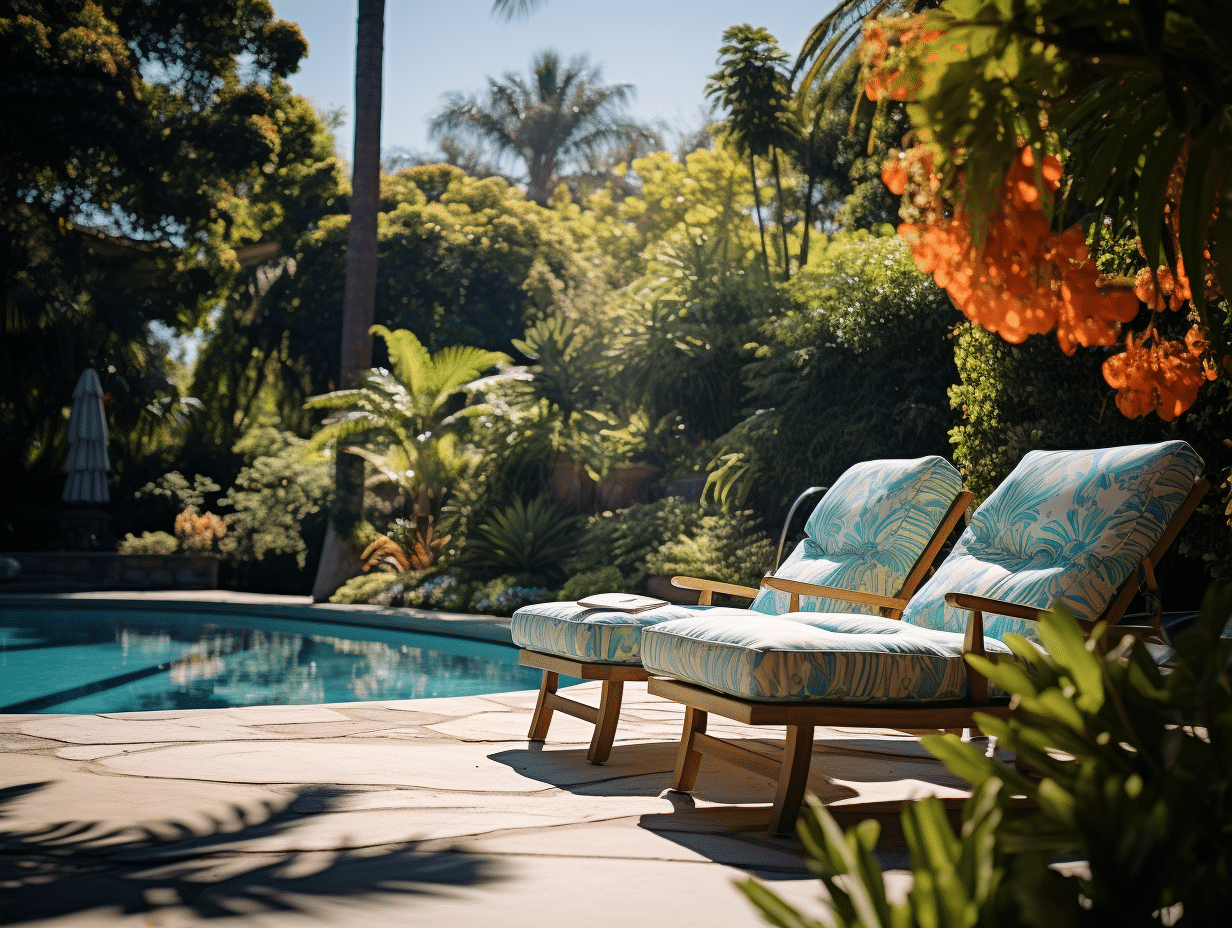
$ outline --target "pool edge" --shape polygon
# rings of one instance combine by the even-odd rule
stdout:
[[[41,605],[84,609],[101,607],[169,611],[211,611],[223,615],[243,615],[257,612],[272,617],[432,634],[513,646],[509,630],[511,621],[508,617],[438,612],[406,607],[312,603],[308,597],[233,593],[221,591],[181,591],[168,595],[153,593],[134,594],[130,591],[54,593],[0,593],[0,607],[37,607]]]

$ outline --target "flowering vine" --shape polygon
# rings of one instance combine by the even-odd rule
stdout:
[[[882,180],[901,200],[899,234],[909,242],[917,266],[943,288],[967,318],[1013,343],[1053,330],[1067,355],[1079,347],[1123,345],[1103,366],[1104,378],[1116,391],[1116,406],[1129,417],[1156,413],[1169,421],[1191,408],[1203,383],[1232,373],[1232,358],[1213,333],[1207,306],[1223,299],[1218,262],[1211,258],[1221,199],[1203,186],[1202,197],[1210,202],[1204,248],[1180,217],[1183,197],[1192,218],[1195,183],[1185,184],[1194,140],[1160,132],[1153,138],[1176,139],[1171,148],[1152,140],[1146,160],[1129,189],[1106,182],[1124,200],[1134,200],[1129,219],[1148,222],[1137,243],[1148,264],[1132,281],[1101,277],[1081,223],[1059,229],[1058,195],[1065,176],[1050,119],[1057,101],[1064,99],[1070,70],[1055,46],[994,16],[964,18],[944,4],[940,10],[867,22],[859,52],[868,99],[906,101],[914,145],[893,154],[883,167]],[[1163,316],[1184,311],[1191,324],[1183,340],[1163,336]],[[1202,285],[1196,294],[1186,272],[1186,255],[1202,267]],[[1128,325],[1138,319],[1142,302],[1150,311],[1149,321],[1138,331]],[[1160,209],[1162,221],[1156,232],[1147,207]],[[1143,202],[1158,186],[1158,201]],[[1099,209],[1109,210],[1106,194]]]

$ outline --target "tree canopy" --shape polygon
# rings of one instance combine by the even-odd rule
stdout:
[[[87,358],[98,359],[113,426],[135,445],[183,409],[173,370],[149,325],[160,322],[169,331],[196,326],[243,265],[256,261],[237,204],[282,166],[280,134],[289,93],[282,78],[295,70],[307,47],[296,25],[278,20],[265,0],[49,2],[14,0],[0,16],[0,51],[6,62],[0,82],[5,102],[0,119],[6,150],[0,162],[0,261],[5,281],[0,349],[0,456],[7,476],[20,482],[28,467],[45,455],[59,457],[59,412]]]

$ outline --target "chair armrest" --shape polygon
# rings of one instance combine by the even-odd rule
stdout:
[[[969,594],[953,592],[945,595],[945,601],[951,605],[970,610],[993,613],[1037,622],[1041,614],[1050,610],[1016,604],[1006,601]],[[1098,620],[1076,619],[1078,625],[1085,632],[1091,632]],[[1120,627],[1115,625],[1108,625],[1109,630]],[[1155,628],[1154,633],[1158,636],[1159,630]],[[1135,626],[1125,626],[1129,628],[1138,628]]]
[[[799,611],[799,599],[801,595],[839,599],[851,602],[879,607],[900,614],[910,601],[883,595],[766,576],[761,586],[792,594],[791,611]]]
[[[1121,625],[1111,625],[1106,628],[1105,635],[1110,642],[1119,642],[1128,637],[1132,637],[1153,644],[1162,644],[1166,643],[1158,628],[1153,625]]]
[[[1048,610],[1013,603],[1006,601],[964,593],[952,592],[945,595],[945,601],[950,605],[969,610],[981,612],[988,612],[1028,620],[1038,620],[1041,613]]]
[[[673,576],[670,583],[678,588],[700,591],[699,600],[699,605],[711,605],[713,594],[717,592],[726,595],[752,599],[758,595],[758,590],[751,588],[714,580],[681,576]]]

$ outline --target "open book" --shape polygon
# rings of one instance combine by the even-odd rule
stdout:
[[[635,613],[667,605],[668,601],[640,595],[624,593],[603,593],[589,596],[577,601],[579,605],[588,609],[600,609],[630,613]]]

